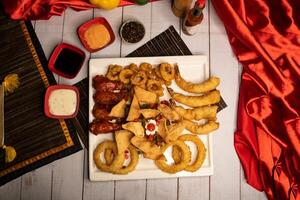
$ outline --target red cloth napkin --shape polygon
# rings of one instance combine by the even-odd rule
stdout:
[[[89,3],[89,0],[1,0],[4,7],[5,12],[13,19],[18,20],[29,20],[48,19],[54,15],[61,15],[67,7],[71,8],[78,11],[94,8],[94,6]],[[119,6],[125,6],[135,4],[128,0],[122,0]]]
[[[240,88],[237,129],[234,136],[235,147],[242,164],[247,182],[258,190],[265,191],[269,199],[283,200],[287,199],[296,200],[300,199],[299,189],[300,185],[300,69],[300,1],[290,0],[212,0],[217,13],[225,25],[232,48],[238,59],[243,65],[243,70]]]

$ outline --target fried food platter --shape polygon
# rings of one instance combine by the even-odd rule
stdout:
[[[133,58],[123,58],[91,59],[89,63],[89,120],[90,124],[89,141],[89,177],[91,181],[99,181],[168,178],[177,177],[208,176],[213,174],[212,132],[220,126],[215,119],[209,119],[210,112],[216,112],[215,105],[219,100],[214,97],[220,97],[219,91],[215,87],[220,83],[214,84],[219,78],[209,77],[209,69],[206,56],[198,56],[145,57]],[[175,134],[159,138],[163,141],[149,152],[143,152],[144,148],[147,148],[149,136],[145,124],[133,118],[146,119],[146,124],[152,121],[147,117],[156,117],[161,116],[158,124],[167,121],[166,129],[170,134],[173,129]],[[163,82],[162,89],[153,90],[146,85],[159,84],[154,78],[140,85],[144,73],[149,69],[149,64],[153,69],[153,73],[156,68],[167,71],[170,65],[174,70],[173,80],[168,78],[168,74],[161,73]],[[110,122],[99,122],[97,116],[102,117],[107,116],[125,117],[120,124],[110,124]],[[110,113],[95,112],[99,102],[105,103],[115,101],[113,106],[109,107]],[[200,126],[196,127],[194,122],[189,119],[199,119],[206,117],[210,128]],[[109,97],[101,89],[109,90],[111,85],[120,92]],[[140,102],[157,103],[155,108],[140,109],[144,104]],[[130,157],[117,154],[118,151],[129,152]],[[162,155],[156,155],[157,146],[162,150]],[[139,107],[139,115],[135,116],[137,112],[134,108],[135,104]],[[197,92],[206,92],[197,99]],[[124,89],[126,84],[130,84],[130,89]],[[171,102],[172,106],[163,104],[167,101]],[[101,80],[107,80],[107,85],[102,84]],[[141,129],[146,133],[140,137]],[[194,87],[193,83],[203,83]],[[133,73],[136,66],[140,69]],[[176,129],[181,131],[176,136]],[[209,87],[209,92],[203,91]],[[206,100],[212,105],[206,105]],[[129,107],[125,113],[125,106]],[[117,77],[113,70],[118,72]],[[185,82],[180,80],[183,76]],[[186,116],[184,119],[179,115]],[[167,109],[172,108],[172,112]],[[118,167],[121,163],[123,167]],[[169,72],[172,76],[173,71]],[[171,167],[176,165],[177,168]]]

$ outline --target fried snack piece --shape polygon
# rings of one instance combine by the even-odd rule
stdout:
[[[128,147],[130,144],[130,140],[133,136],[134,135],[130,132],[126,130],[115,131],[115,139],[117,147],[117,153],[115,156],[113,161],[110,166],[109,170],[113,172],[122,168],[125,158],[125,154],[124,156],[125,151]]]
[[[182,117],[174,110],[172,109],[168,106],[164,104],[160,104],[157,109],[161,112],[164,117],[169,120],[173,120],[176,121],[181,120]]]
[[[106,140],[99,144],[98,145],[94,151],[93,154],[93,159],[97,168],[102,171],[107,172],[111,172],[110,165],[109,165],[106,163],[102,162],[100,156],[102,152],[106,151],[106,149],[108,149],[112,150],[115,155],[117,154],[117,146],[115,142],[108,140]],[[123,163],[125,159],[125,155],[124,158]]]
[[[190,107],[199,107],[207,105],[215,104],[219,102],[220,100],[220,93],[218,90],[214,90],[205,94],[201,96],[189,96],[178,93],[175,93],[172,88],[167,88],[172,98],[176,101]]]
[[[200,135],[207,134],[218,129],[219,127],[219,123],[214,121],[208,121],[206,124],[200,125],[196,123],[189,120],[184,120],[182,121],[185,125],[185,128],[191,132],[192,133]]]
[[[216,117],[218,106],[207,106],[199,107],[192,109],[186,109],[181,106],[172,106],[172,109],[178,113],[179,115],[185,119],[190,120],[194,120],[209,119],[214,120]]]
[[[120,130],[121,129],[121,125],[119,124],[111,123],[107,121],[92,121],[94,122],[90,123],[89,128],[90,132],[91,132],[96,135],[101,134],[110,133],[114,131]]]
[[[137,73],[132,76],[131,77],[131,84],[139,86],[144,85],[145,85],[148,79],[147,75],[145,71],[138,71]]]
[[[123,98],[121,101],[112,108],[110,113],[109,114],[110,117],[123,118],[125,117],[125,112],[126,102]]]
[[[93,86],[97,91],[106,92],[112,92],[116,90],[122,90],[124,88],[124,84],[122,82],[116,81],[112,81],[110,80],[106,77],[102,75],[98,75],[93,78]]]
[[[143,116],[145,119],[154,118],[160,114],[160,111],[159,111],[155,109],[141,109],[140,112]]]
[[[192,142],[196,145],[197,151],[197,155],[196,159],[193,163],[188,165],[184,170],[186,171],[193,172],[197,171],[202,165],[205,159],[206,155],[206,149],[203,143],[198,136],[189,134],[187,134],[179,137],[179,141],[180,140],[184,142],[186,141],[190,141]],[[176,164],[180,162],[182,153],[179,147],[175,145],[174,147],[173,145],[172,155],[173,159]]]
[[[165,141],[165,139],[168,134],[167,126],[166,121],[166,119],[164,118],[162,118],[159,123],[158,126],[158,135],[160,135]]]
[[[173,174],[183,170],[187,167],[191,159],[191,153],[189,148],[184,142],[180,140],[176,140],[176,141],[169,143],[163,147],[162,148],[162,152],[163,152],[168,148],[175,145],[179,147],[182,153],[181,160],[177,164],[169,165],[166,163],[166,159],[164,155],[161,155],[156,161],[155,159],[155,164],[156,164],[158,168],[165,172]]]
[[[159,70],[162,77],[166,82],[169,82],[173,80],[175,75],[175,71],[173,66],[171,64],[167,63],[161,63],[159,67]]]
[[[152,65],[148,63],[144,63],[146,62],[142,63],[141,63],[139,67],[139,70],[143,71],[148,72],[152,70]]]
[[[131,78],[134,74],[135,72],[133,70],[129,69],[124,69],[120,72],[119,77],[120,81],[125,84],[129,84],[131,80]]]
[[[201,83],[195,83],[189,82],[183,79],[180,74],[179,70],[178,65],[175,65],[175,81],[178,86],[185,91],[192,93],[196,93],[199,94],[203,93],[216,89],[216,88],[220,83],[220,79],[217,77],[212,77],[205,81]]]
[[[140,103],[142,102],[150,104],[155,104],[157,102],[158,98],[156,94],[152,92],[150,92],[138,86],[135,86],[134,88],[135,94],[137,98]]]
[[[150,79],[147,81],[147,85],[146,87],[148,91],[155,93],[159,96],[163,96],[164,94],[162,84],[159,80]]]
[[[133,97],[129,112],[127,117],[127,121],[133,121],[139,118],[140,114],[139,109],[140,111],[140,108],[138,100],[135,94],[134,97]]]
[[[122,128],[131,132],[136,136],[139,137],[144,137],[144,133],[145,131],[143,126],[141,122],[129,122],[127,123],[122,125]]]
[[[113,150],[111,149],[106,149],[104,152],[104,157],[106,161],[107,166],[108,165],[112,165],[111,164],[113,161],[114,157]]]
[[[130,156],[131,160],[128,166],[120,168],[120,169],[113,171],[114,174],[127,174],[135,170],[135,169],[137,165],[139,160],[139,156],[137,151],[135,147],[133,145],[129,145],[128,147],[129,153],[130,151]]]
[[[174,124],[173,124],[167,127],[167,134],[165,138],[164,138],[167,143],[173,142],[174,141],[178,139],[178,138],[181,134],[185,128],[185,124],[181,122],[178,123]]]
[[[128,68],[135,72],[137,72],[139,69],[137,65],[133,63],[131,63],[128,67],[127,65]]]
[[[140,137],[134,136],[131,140],[131,142],[132,144],[143,152],[144,152],[144,157],[149,159],[156,160],[161,154],[162,156],[162,152],[160,147],[148,140],[144,137]]]
[[[107,78],[112,81],[116,81],[119,80],[119,74],[122,70],[122,67],[118,65],[109,65],[109,67],[108,71],[106,75]]]

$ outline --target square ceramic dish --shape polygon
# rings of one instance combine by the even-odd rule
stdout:
[[[213,163],[212,140],[212,134],[199,136],[205,145],[207,152],[206,158],[201,168],[197,171],[193,173],[184,171],[174,174],[165,173],[158,169],[152,160],[146,159],[141,155],[140,156],[139,162],[135,170],[127,175],[118,175],[102,172],[95,166],[93,158],[93,152],[98,144],[102,142],[103,140],[112,139],[112,133],[108,134],[103,134],[95,135],[89,132],[89,177],[91,181],[127,180],[136,179],[150,179],[163,178],[182,177],[205,176],[213,175]],[[163,62],[167,62],[173,64],[178,63],[182,75],[187,81],[198,82],[203,81],[209,78],[209,67],[207,63],[207,56],[176,56],[174,57],[151,57],[129,58],[96,59],[91,59],[89,63],[89,122],[93,121],[92,111],[94,104],[93,95],[95,91],[92,86],[92,78],[97,75],[105,75],[110,64],[116,64],[124,66],[134,63],[139,64],[143,62],[147,62],[153,65],[159,64]],[[171,86],[176,92],[186,93],[178,87],[174,80]],[[191,149],[193,157],[192,160],[194,160],[196,154],[192,152],[197,148],[193,145],[187,143]],[[170,97],[165,87],[164,96],[159,100],[169,99]],[[165,154],[166,157],[169,161],[171,158],[171,149],[169,148]],[[186,129],[185,133],[189,133]]]
[[[44,102],[44,112],[47,117],[57,119],[66,119],[73,118],[77,115],[79,107],[80,101],[80,96],[79,91],[75,86],[63,85],[52,85],[54,86],[49,86],[46,91]],[[69,115],[56,115],[50,112],[49,99],[52,92],[61,89],[70,90],[75,92],[76,94],[76,101],[75,110],[73,114]],[[63,101],[65,100],[63,96],[62,98],[57,101]]]
[[[102,17],[97,17],[99,18],[95,18],[87,22],[86,22],[79,27],[77,31],[78,33],[79,38],[84,47],[90,52],[92,53],[100,50],[106,47],[114,42],[115,38],[114,32],[113,31],[110,25],[106,19]],[[100,48],[94,49],[90,48],[85,38],[84,39],[84,34],[87,29],[94,24],[101,24],[105,26],[108,31],[110,35],[110,41],[104,46]]]

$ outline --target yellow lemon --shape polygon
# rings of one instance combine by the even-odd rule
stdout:
[[[100,8],[108,10],[111,9],[115,8],[119,5],[120,1],[121,0],[90,0],[90,3]]]

